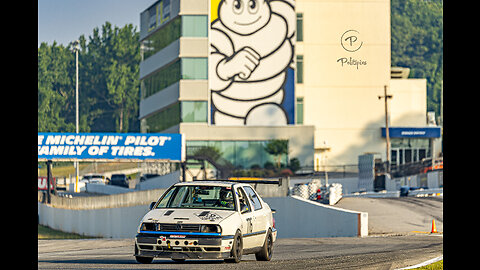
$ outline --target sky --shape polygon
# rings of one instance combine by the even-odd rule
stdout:
[[[140,14],[157,0],[38,0],[38,48],[43,41],[50,45],[55,41],[59,44],[66,46],[72,41],[76,40],[80,35],[84,34],[87,39],[92,34],[95,27],[101,28],[107,20],[114,26],[122,27],[130,23],[137,27],[137,31],[139,31]]]

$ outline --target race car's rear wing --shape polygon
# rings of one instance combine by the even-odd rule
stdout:
[[[277,184],[278,186],[282,186],[282,178],[275,179],[269,178],[271,179],[266,178],[246,177],[230,177],[227,179],[223,179],[207,180],[210,181],[233,182],[243,183],[260,184]],[[197,181],[205,181],[203,180],[194,180]]]

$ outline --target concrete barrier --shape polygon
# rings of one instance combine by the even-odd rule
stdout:
[[[81,193],[83,191],[91,193],[95,193],[111,195],[116,194],[126,193],[134,191],[136,191],[131,189],[119,186],[91,183],[86,183],[85,186],[85,190],[80,189]]]
[[[157,201],[166,190],[167,189],[156,189],[152,190],[140,191],[110,195],[94,196],[82,197],[84,196],[70,198],[51,195],[51,206],[55,208],[79,210],[85,210],[109,208],[120,208],[141,205],[148,205],[153,201]],[[39,192],[39,201],[43,201],[41,197],[42,192]]]
[[[370,192],[357,192],[345,195],[342,196],[344,197],[360,197],[379,198],[387,198],[400,197],[400,191],[396,190],[398,191],[390,191]]]
[[[39,224],[58,230],[75,233],[82,235],[109,238],[133,238],[136,234],[137,228],[141,219],[149,210],[149,205],[140,205],[128,207],[95,209],[91,210],[79,210],[56,208],[46,204],[38,203]]]
[[[179,170],[168,174],[151,178],[143,182],[138,183],[136,187],[136,190],[141,190],[160,189],[165,189],[169,188],[172,184],[178,183],[181,175]]]
[[[431,189],[421,189],[413,190],[409,191],[408,196],[411,197],[418,197],[437,196],[443,196],[443,188],[435,188]]]
[[[360,237],[368,235],[368,213],[348,210],[326,205],[308,200],[297,196],[291,196],[287,197],[263,198],[266,203],[267,202],[271,208],[276,210],[274,216],[279,238],[305,238],[328,237]]]
[[[61,231],[77,233],[83,235],[112,238],[134,238],[140,219],[147,213],[150,202],[158,199],[165,190],[158,190],[133,192],[107,196],[64,198],[52,196],[52,205],[38,203],[39,223]],[[368,213],[346,210],[318,203],[295,196],[277,197],[263,198],[272,208],[278,210],[274,215],[278,232],[278,237],[283,238],[299,237],[303,238],[322,237],[355,237],[368,235]],[[108,207],[108,205],[117,205],[117,207]],[[131,205],[135,202],[141,204]]]

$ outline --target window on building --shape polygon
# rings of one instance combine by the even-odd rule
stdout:
[[[147,128],[147,132],[159,132],[163,131],[180,123],[180,103],[178,102],[168,107],[145,118]]]
[[[186,15],[182,16],[182,36],[185,37],[207,37],[208,22],[208,16],[204,15]]]
[[[160,69],[141,81],[141,98],[144,99],[156,93],[177,82],[181,79],[192,80],[206,80],[208,71],[207,66],[208,66],[208,62],[207,58],[182,58]]]
[[[221,155],[222,158],[229,162],[237,168],[242,169],[249,169],[253,166],[257,166],[263,168],[274,165],[276,163],[275,156],[269,154],[263,149],[269,141],[186,141],[187,149],[187,154],[193,154],[203,147],[208,147],[212,148]],[[287,164],[288,160],[288,155],[285,154],[281,156],[281,163]]]
[[[303,83],[303,55],[297,55],[296,58],[297,63],[296,64],[296,82],[299,83]]]
[[[304,110],[303,97],[299,97],[295,100],[297,101],[296,108],[296,124],[303,124],[304,118],[303,120]]]
[[[184,122],[207,122],[207,111],[208,113],[207,106],[208,106],[207,101],[182,101],[181,104],[181,121]]]
[[[430,155],[430,144],[428,138],[391,138],[391,161],[392,165],[399,165],[408,163],[413,162],[418,162],[425,158],[428,158]]]
[[[297,13],[297,23],[296,36],[296,40],[299,41],[303,41],[303,13]]]
[[[205,80],[207,79],[208,67],[208,58],[181,58],[182,79]]]
[[[146,59],[164,48],[182,36],[185,37],[207,37],[208,22],[208,17],[205,15],[183,15],[176,18],[167,23],[144,40],[142,42],[142,47],[143,59]]]
[[[149,76],[141,80],[141,98],[144,99],[160,91],[181,79],[180,66],[180,60],[178,60],[160,69]]]
[[[177,17],[156,31],[150,36],[146,39],[142,41],[142,46],[143,59],[146,59],[167,46],[176,40],[180,38],[181,34],[181,17]]]

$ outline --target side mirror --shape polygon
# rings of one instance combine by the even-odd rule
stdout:
[[[271,209],[272,214],[276,213],[276,210],[275,209]]]
[[[149,210],[152,210],[156,203],[155,201],[150,203]]]

